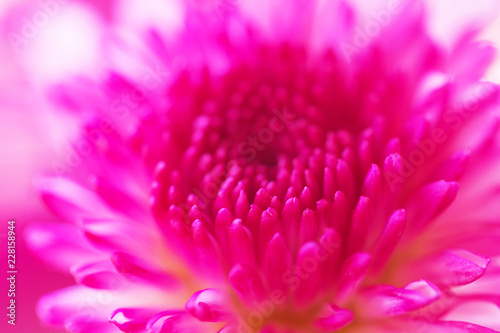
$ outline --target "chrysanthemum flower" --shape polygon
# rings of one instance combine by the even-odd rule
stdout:
[[[55,174],[40,181],[42,196],[49,208],[70,224],[33,224],[26,234],[29,245],[48,261],[64,269],[70,269],[78,285],[48,295],[39,302],[38,313],[45,324],[64,326],[69,332],[334,332],[492,332],[500,323],[480,316],[500,302],[497,264],[499,232],[498,157],[498,86],[480,81],[493,57],[492,47],[476,41],[473,27],[448,40],[448,46],[437,43],[427,30],[425,6],[419,1],[389,1],[362,19],[355,7],[343,1],[240,1],[221,15],[213,15],[213,4],[176,6],[182,18],[168,34],[156,29],[143,35],[144,48],[130,47],[120,54],[121,70],[109,71],[105,79],[79,79],[56,88],[53,96],[66,108],[76,110],[85,123],[73,153],[53,165]]]

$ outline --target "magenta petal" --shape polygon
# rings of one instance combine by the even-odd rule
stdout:
[[[161,321],[162,323],[159,329],[156,325],[150,329],[151,333],[180,333],[191,332],[195,333],[202,332],[210,332],[209,328],[205,326],[205,322],[202,322],[188,314],[181,314],[175,315],[171,315],[167,316]]]
[[[346,326],[352,322],[354,318],[354,314],[350,310],[337,308],[338,307],[331,307],[335,310],[334,314],[324,318],[317,319],[315,323],[317,327],[326,332],[336,331]]]
[[[86,316],[74,316],[66,320],[64,327],[68,332],[89,333],[116,333],[116,328],[111,325],[105,321],[95,320],[97,321],[88,320]],[[128,332],[133,333],[133,330]]]
[[[453,202],[457,194],[459,187],[458,183],[454,182],[439,181],[427,185],[414,194],[407,204],[406,207],[408,215],[408,220],[411,225],[412,230],[417,230],[425,226],[434,217],[439,214]]]
[[[98,196],[94,193],[69,180],[60,178],[45,178],[40,181],[41,194],[44,201],[48,207],[62,217],[66,221],[70,221],[74,223],[84,217],[96,217],[105,218],[111,216],[109,211],[105,206]]]
[[[231,224],[233,222],[234,218],[230,211],[225,208],[218,211],[215,221],[215,236],[220,245],[223,250],[227,250],[229,248],[228,233],[228,228]]]
[[[171,288],[178,287],[179,281],[173,276],[164,271],[160,270],[160,268],[156,267],[133,255],[123,252],[116,252],[111,255],[111,261],[118,272],[122,275],[129,279],[137,281],[138,280],[142,282],[148,282],[166,288]]]
[[[153,228],[143,224],[139,229],[132,221],[117,219],[84,218],[80,221],[87,240],[91,242],[93,246],[105,252],[120,250],[125,251],[132,250],[138,247],[142,247],[146,250],[150,251],[154,251],[153,241],[155,241],[157,236],[152,233]],[[119,227],[120,233],[116,232]]]
[[[292,259],[291,254],[282,236],[278,233],[274,235],[267,248],[265,256],[264,271],[265,275],[270,287],[281,291],[286,292],[288,288],[285,284],[284,280],[293,276],[292,267]]]
[[[331,283],[336,279],[338,272],[339,261],[342,249],[342,239],[338,233],[333,229],[327,228],[324,233],[320,238],[319,242],[322,248],[322,250],[319,255],[322,260],[326,254],[327,255],[324,265],[323,281],[322,286],[323,288],[328,289]]]
[[[146,328],[146,326],[151,317],[153,317],[159,311],[155,309],[133,308],[119,308],[114,311],[110,316],[109,321],[119,328],[122,332],[138,333],[143,332]]]
[[[417,310],[428,305],[437,300],[441,297],[441,292],[436,286],[424,280],[420,280],[409,284],[402,289],[387,285],[381,285],[370,288],[362,292],[361,300],[363,307],[366,311],[365,316],[372,318],[391,316],[395,316]]]
[[[71,272],[75,278],[76,282],[92,288],[101,289],[109,289],[111,290],[120,288],[122,283],[119,276],[110,260],[106,260],[102,261],[86,264],[79,265],[71,267]]]
[[[198,263],[200,270],[204,272],[208,275],[212,274],[213,276],[217,276],[219,272],[219,265],[216,254],[217,244],[214,238],[211,234],[207,232],[200,220],[195,220],[191,226],[192,235],[194,248],[197,254],[198,259]]]
[[[264,287],[261,279],[258,273],[250,267],[237,264],[233,268],[230,272],[229,276],[229,280],[232,286],[238,295],[244,300],[249,303],[253,301],[262,299],[264,296]]]
[[[368,220],[370,215],[370,199],[367,197],[361,196],[354,210],[353,215],[351,220],[351,224],[349,232],[348,247],[348,254],[351,254],[355,252],[364,250],[365,243],[367,235]]]
[[[455,154],[448,160],[444,164],[439,170],[437,175],[438,179],[443,179],[447,181],[457,181],[462,177],[466,170],[471,158],[471,152],[468,148]]]
[[[380,169],[376,164],[372,164],[370,169],[367,174],[364,181],[362,189],[362,195],[374,200],[378,199],[381,189],[381,173]]]
[[[299,230],[299,245],[301,246],[307,242],[316,240],[318,235],[319,228],[315,212],[311,209],[307,209],[303,212]]]
[[[302,209],[300,200],[294,197],[287,200],[284,205],[281,216],[282,226],[283,233],[290,251],[293,253],[298,249],[298,234],[300,226],[300,222],[302,215]]]
[[[319,244],[315,242],[308,242],[301,247],[298,253],[295,268],[295,277],[298,282],[297,289],[295,292],[295,298],[298,304],[302,305],[306,305],[309,301],[313,300],[320,285],[320,279],[324,272],[324,260],[318,259],[321,248]]]
[[[401,209],[394,212],[389,219],[380,239],[374,264],[374,269],[382,269],[387,260],[389,259],[397,245],[400,239],[403,234],[406,224],[406,214],[405,210]]]
[[[427,322],[421,322],[422,327],[425,327],[425,333],[440,333],[444,332],[449,333],[498,333],[498,331],[485,327],[466,322],[454,321],[449,321]]]
[[[241,263],[247,265],[251,267],[256,267],[257,265],[255,254],[253,248],[253,241],[252,236],[249,230],[245,227],[240,219],[235,219],[229,227],[228,230],[229,242],[230,248],[234,263]]]
[[[37,255],[41,257],[53,266],[65,271],[68,271],[71,266],[75,264],[105,259],[106,255],[91,247],[89,243],[82,234],[79,228],[73,225],[57,223],[48,223],[44,224],[32,224],[24,230],[24,236],[30,249]]]
[[[266,248],[270,241],[276,233],[281,231],[280,219],[277,211],[272,208],[269,208],[262,213],[258,230],[258,238],[256,241],[258,242],[259,258],[262,262],[264,260]]]
[[[50,325],[56,325],[60,326],[65,324],[66,320],[73,317],[78,316],[80,323],[84,320],[90,322],[101,321],[106,322],[106,315],[113,311],[109,309],[115,304],[110,304],[109,300],[105,303],[99,302],[97,296],[102,296],[102,291],[92,289],[82,286],[73,286],[67,288],[55,291],[42,297],[37,304],[37,314],[43,323]]]
[[[411,273],[400,273],[407,278],[422,278],[430,281],[438,286],[445,286],[447,287],[468,284],[477,280],[484,274],[491,259],[478,255],[474,254],[466,250],[454,250],[452,251],[446,251],[432,256],[411,265]]]
[[[350,296],[351,293],[355,291],[366,275],[368,271],[369,267],[371,263],[371,255],[367,253],[362,252],[358,252],[353,255],[345,261],[341,269],[340,281],[339,288],[339,299],[341,302]]]
[[[146,325],[147,332],[156,333],[172,333],[195,332],[201,332],[205,331],[203,325],[205,324],[196,318],[192,316],[184,310],[169,310],[167,311],[163,311],[156,314],[152,317],[150,319]]]
[[[91,178],[91,180],[97,194],[111,207],[120,210],[131,217],[138,219],[142,219],[146,217],[145,208],[147,205],[147,200],[143,198],[134,198],[122,188],[105,179],[98,177]],[[142,206],[140,203],[140,199],[142,199]]]
[[[402,156],[398,153],[393,153],[386,158],[384,162],[383,171],[384,178],[389,190],[392,194],[397,196],[401,193],[403,184],[406,180],[411,174],[411,170],[407,170],[403,165]]]
[[[161,327],[164,321],[169,318],[174,317],[178,317],[187,315],[189,314],[186,314],[185,310],[171,310],[167,311],[162,311],[157,313],[151,317],[148,321],[146,325],[147,330],[155,333],[160,332]]]
[[[352,202],[355,195],[355,186],[354,177],[351,169],[349,165],[344,160],[340,159],[337,162],[336,170],[337,174],[338,189],[346,194],[346,197]]]
[[[235,206],[235,217],[238,218],[242,219],[246,217],[248,213],[250,208],[250,204],[249,204],[246,192],[243,190],[241,190],[236,201]]]
[[[59,290],[53,293],[43,296],[39,301],[37,305],[37,314],[42,322],[48,325],[63,325],[65,319],[73,314],[74,309],[66,304],[62,305],[62,306],[58,304],[60,299],[65,296],[66,292],[70,293],[74,298],[73,292],[78,290],[77,287],[72,287],[68,289]]]
[[[349,204],[347,199],[344,193],[338,190],[335,194],[333,206],[332,211],[332,219],[333,223],[332,227],[342,236],[346,236],[349,227],[348,222],[349,224],[350,209]]]
[[[224,293],[214,289],[206,289],[194,293],[185,305],[186,310],[194,317],[201,321],[208,322],[214,322],[223,321],[226,316],[226,312],[223,310],[225,306],[225,297]]]

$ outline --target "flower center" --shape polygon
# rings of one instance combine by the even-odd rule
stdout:
[[[285,296],[286,302],[275,309],[263,322],[268,320],[290,322],[290,304],[302,303],[293,314],[298,324],[307,322],[321,309],[321,305],[337,296],[339,265],[354,253],[372,247],[387,219],[384,209],[370,221],[373,234],[364,230],[380,189],[380,171],[374,163],[383,163],[384,144],[377,116],[355,117],[361,113],[351,110],[359,106],[355,94],[347,88],[349,84],[340,81],[342,66],[330,52],[314,60],[300,49],[284,46],[279,48],[261,48],[254,62],[242,61],[223,77],[213,77],[206,71],[195,78],[187,72],[181,75],[170,91],[176,102],[167,113],[164,124],[167,134],[162,149],[166,163],[160,163],[156,169],[153,210],[168,236],[188,262],[208,280],[233,273],[236,265],[260,272],[275,269],[272,256],[282,250],[288,269],[279,273],[277,282],[269,281],[270,276],[259,276],[265,291],[280,290],[287,278],[299,284],[299,296]],[[220,258],[200,263],[198,255],[199,247]],[[186,237],[185,229],[194,229],[203,240]],[[324,286],[318,286],[318,274],[325,274],[330,278]]]

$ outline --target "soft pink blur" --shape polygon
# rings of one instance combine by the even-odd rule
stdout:
[[[38,99],[39,94],[38,87],[46,81],[50,81],[72,65],[81,66],[70,51],[41,54],[33,50],[41,40],[46,42],[48,37],[43,35],[53,29],[51,22],[26,44],[24,49],[16,50],[9,39],[9,33],[18,33],[23,26],[23,19],[40,10],[40,3],[36,1],[1,1],[0,6],[0,28],[1,32],[0,49],[0,219],[0,237],[2,256],[0,267],[1,271],[6,272],[6,241],[7,220],[16,219],[16,262],[18,272],[16,290],[17,313],[15,327],[7,324],[3,309],[0,324],[0,332],[34,333],[54,332],[53,329],[42,328],[35,312],[36,303],[43,294],[70,285],[74,282],[72,277],[55,271],[34,257],[27,248],[22,235],[25,227],[29,222],[55,219],[43,205],[33,185],[34,181],[39,173],[51,169],[51,164],[65,158],[69,146],[66,139],[70,133],[53,130],[57,127],[57,119],[48,119],[43,111],[44,107]],[[88,0],[87,13],[95,13],[98,18],[105,20],[110,18],[112,1]],[[5,309],[8,301],[7,297],[8,284],[3,272],[0,287],[1,308]],[[67,8],[61,8],[59,15],[52,17],[53,21],[64,20],[72,5],[67,4]],[[82,24],[78,28],[82,30]]]

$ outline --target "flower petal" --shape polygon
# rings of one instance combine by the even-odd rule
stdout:
[[[132,333],[140,333],[146,330],[146,326],[148,322],[155,314],[159,312],[159,309],[136,308],[120,308],[113,311],[108,321],[112,323],[122,331]]]
[[[110,260],[105,260],[103,261],[93,262],[88,264],[76,265],[71,268],[71,272],[75,278],[76,282],[91,288],[100,289],[107,289],[111,290],[120,288],[123,283],[120,276],[119,276]]]
[[[406,205],[409,227],[413,230],[417,230],[423,227],[444,210],[453,202],[457,194],[459,187],[457,182],[438,181],[425,186],[412,196]]]
[[[41,257],[47,262],[57,268],[67,272],[72,265],[80,263],[89,262],[101,259],[105,259],[106,255],[95,250],[84,237],[78,227],[73,225],[58,223],[46,223],[42,224],[32,224],[25,229],[24,234],[27,243],[30,248],[36,255]]]
[[[425,327],[425,332],[432,333],[440,333],[444,332],[451,333],[498,333],[498,331],[485,327],[477,325],[471,323],[456,321],[449,321],[427,322],[424,320],[422,320],[421,325],[416,325],[417,323],[416,321],[413,326],[419,326],[420,330],[416,329],[413,331],[416,332],[421,331],[422,328]]]
[[[206,290],[201,290],[194,293],[185,305],[186,310],[194,317],[201,321],[214,322],[223,321],[227,317],[227,313],[224,309],[226,305],[225,302],[225,294],[215,289],[204,289]]]
[[[232,286],[236,292],[244,301],[249,303],[260,300],[264,297],[264,286],[262,281],[257,272],[250,267],[237,264],[233,268],[230,272],[229,276],[229,280]]]
[[[441,292],[436,286],[424,280],[420,280],[409,284],[402,289],[387,285],[381,285],[369,288],[363,291],[359,300],[363,305],[364,315],[369,318],[374,318],[399,315],[417,310],[430,304],[437,300],[441,297]]]
[[[321,318],[316,320],[315,325],[322,330],[327,332],[336,331],[341,329],[346,326],[352,322],[354,318],[354,314],[350,310],[344,309],[339,308],[335,306],[331,306],[335,313],[327,317]]]
[[[489,263],[490,259],[472,253],[466,250],[452,250],[439,253],[417,262],[411,264],[405,268],[406,272],[401,272],[397,275],[404,280],[409,279],[425,279],[435,284],[440,287],[448,287],[468,284],[477,280],[484,274]]]
[[[70,221],[74,223],[78,222],[82,217],[97,217],[104,218],[112,216],[109,210],[96,194],[69,180],[61,178],[43,178],[39,184],[41,191],[42,198],[47,206],[54,212],[60,216],[66,221]]]
[[[342,267],[341,272],[339,285],[338,290],[338,298],[341,302],[345,300],[355,291],[366,275],[368,271],[369,267],[371,263],[371,255],[367,253],[363,252],[358,252],[353,255],[345,261]]]

